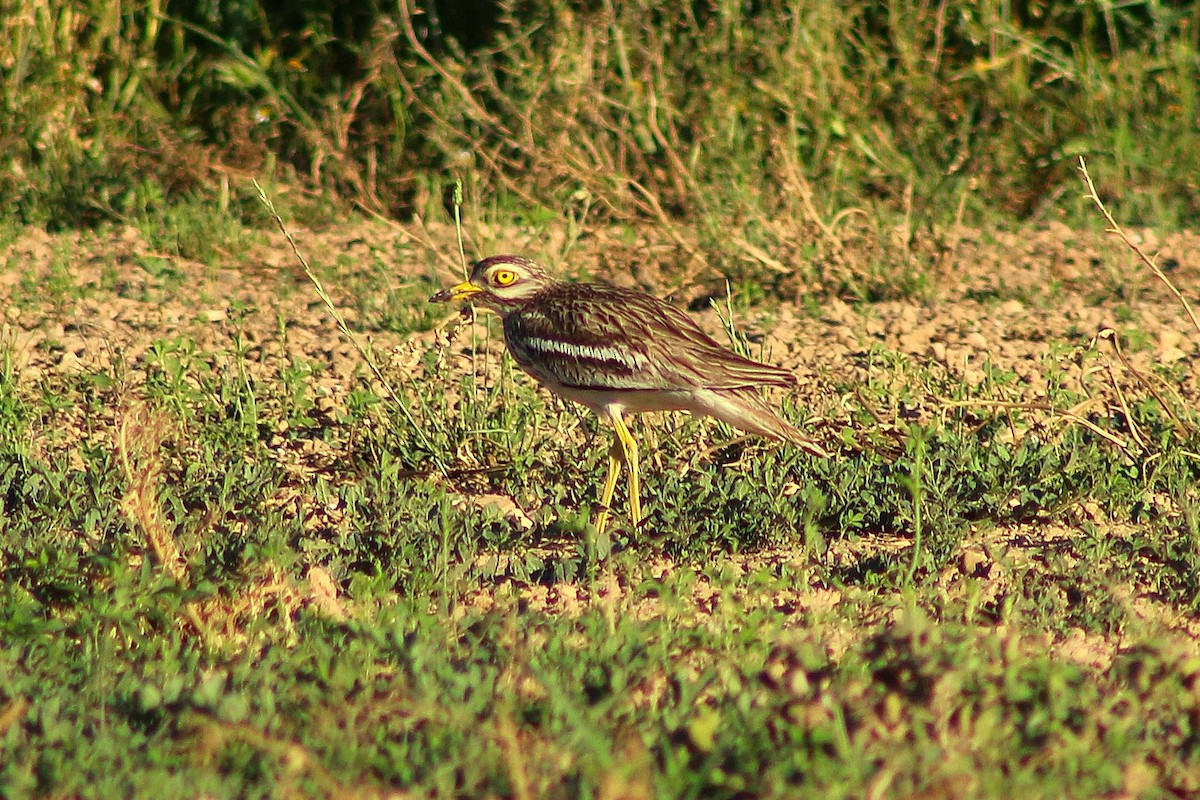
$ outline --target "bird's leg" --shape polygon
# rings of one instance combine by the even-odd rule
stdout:
[[[624,453],[619,437],[617,437],[610,448],[607,474],[600,499],[601,509],[596,519],[595,527],[598,532],[604,531],[610,511],[611,503]]]
[[[629,491],[629,503],[631,523],[635,528],[640,524],[642,517],[640,499],[639,453],[637,444],[619,413],[614,413],[612,418],[618,441],[622,448],[622,455],[628,471]]]

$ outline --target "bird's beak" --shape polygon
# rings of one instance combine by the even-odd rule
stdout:
[[[466,300],[482,291],[480,288],[469,282],[462,282],[451,287],[440,291],[430,297],[429,302],[442,302]]]

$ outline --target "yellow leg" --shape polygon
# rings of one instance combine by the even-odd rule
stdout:
[[[618,439],[614,441],[609,453],[608,471],[600,499],[601,509],[596,519],[596,528],[599,533],[604,531],[610,511],[612,498],[614,493],[620,467],[621,459],[618,455],[622,453]]]
[[[617,440],[621,445],[623,459],[628,470],[629,492],[629,503],[631,523],[636,528],[640,523],[642,518],[640,498],[639,454],[637,444],[619,413],[615,413],[611,416],[617,436]]]

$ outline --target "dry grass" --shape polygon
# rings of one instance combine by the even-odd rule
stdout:
[[[183,587],[188,585],[187,564],[177,545],[172,530],[173,526],[164,517],[159,499],[163,468],[160,452],[163,442],[172,432],[169,420],[164,414],[155,412],[144,402],[135,402],[122,414],[116,441],[116,447],[127,482],[128,488],[121,502],[121,508],[142,536],[162,569]]]
[[[440,19],[428,5],[406,0],[391,13],[340,14],[319,4],[299,18],[256,5],[217,19],[155,1],[118,15],[99,2],[77,7],[18,0],[9,14],[0,53],[7,127],[0,135],[14,161],[6,185],[24,221],[54,224],[133,217],[192,192],[256,219],[245,185],[250,177],[330,190],[368,212],[429,219],[443,215],[443,186],[461,179],[468,209],[567,216],[578,224],[651,221],[677,248],[681,270],[704,258],[821,273],[847,291],[887,286],[870,274],[838,280],[841,224],[862,217],[893,260],[920,238],[932,238],[953,259],[962,226],[1001,217],[1040,218],[1082,210],[1063,196],[1072,178],[1069,152],[1106,152],[1114,157],[1098,165],[1103,182],[1137,218],[1182,219],[1195,208],[1196,194],[1185,178],[1200,151],[1192,125],[1195,47],[1184,11],[1148,15],[1139,4],[1095,22],[1094,4],[1053,7],[1033,17],[956,2],[898,10],[865,0],[837,6],[818,0],[663,9],[643,1],[573,9],[545,1],[523,8],[501,2],[468,19]]]

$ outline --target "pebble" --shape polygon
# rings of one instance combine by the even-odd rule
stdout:
[[[1025,310],[1025,305],[1021,302],[1015,299],[1010,299],[1001,304],[1000,309],[1005,315],[1015,315],[1019,314]]]
[[[1174,363],[1186,359],[1188,354],[1178,347],[1172,347],[1165,350],[1161,353],[1160,359],[1162,363]]]
[[[1164,351],[1179,349],[1184,338],[1183,334],[1179,331],[1174,329],[1163,329],[1159,334],[1159,348]]]
[[[964,575],[970,576],[975,574],[979,566],[987,562],[988,558],[986,554],[980,550],[968,549],[963,551],[961,558],[961,570]]]
[[[972,332],[966,336],[964,340],[967,345],[973,349],[980,351],[988,351],[988,340],[980,332]]]

